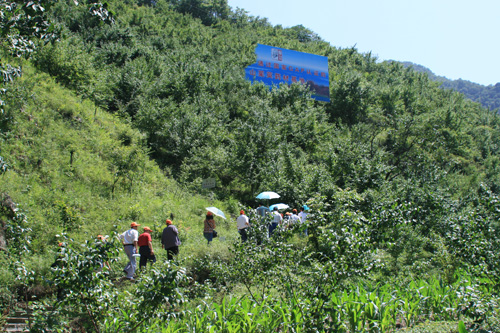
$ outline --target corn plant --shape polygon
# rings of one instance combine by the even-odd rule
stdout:
[[[360,300],[364,305],[363,316],[367,324],[367,331],[372,332],[386,332],[390,327],[394,327],[396,323],[396,314],[395,316],[397,305],[395,292],[390,285],[377,285],[371,290],[366,289],[359,285],[358,286],[358,293]]]
[[[157,326],[148,328],[149,330],[159,328],[165,333],[180,332],[268,332],[276,331],[302,332],[302,328],[294,328],[295,326],[290,319],[294,317],[290,310],[289,306],[281,302],[273,302],[263,301],[260,305],[245,297],[239,299],[235,298],[225,298],[220,304],[212,303],[204,303],[191,310],[187,311],[178,319],[172,320],[167,324],[157,322]]]

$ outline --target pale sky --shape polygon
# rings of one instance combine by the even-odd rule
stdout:
[[[500,0],[378,0],[228,0],[228,5],[234,9],[238,7],[247,11],[250,16],[266,17],[273,26],[279,24],[286,28],[300,24],[316,33],[324,40],[336,47],[345,48],[355,47],[360,53],[371,52],[380,61],[387,60],[408,61],[427,67],[437,75],[444,76],[450,79],[461,79],[486,85],[495,84],[500,81]]]

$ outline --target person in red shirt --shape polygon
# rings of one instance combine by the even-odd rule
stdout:
[[[148,260],[152,262],[152,264],[156,262],[156,258],[154,254],[154,250],[153,250],[151,234],[152,230],[148,227],[144,227],[144,233],[141,234],[138,239],[138,242],[140,258],[139,268],[142,270],[143,266],[145,268]]]

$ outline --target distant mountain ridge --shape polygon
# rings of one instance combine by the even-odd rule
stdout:
[[[479,103],[485,107],[493,110],[497,109],[500,112],[500,82],[493,85],[489,85],[487,86],[461,79],[455,80],[451,80],[443,76],[439,76],[435,74],[429,69],[424,66],[412,63],[413,62],[399,62],[406,67],[412,67],[415,71],[428,74],[430,79],[434,81],[441,82],[441,87],[445,89],[452,89],[462,93],[471,100]]]

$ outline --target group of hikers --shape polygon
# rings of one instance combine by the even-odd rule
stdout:
[[[132,222],[129,229],[120,235],[124,248],[124,250],[129,260],[123,271],[126,275],[126,279],[134,282],[134,276],[136,269],[136,258],[139,257],[139,270],[145,268],[148,262],[155,263],[156,259],[151,236],[152,230],[148,227],[143,228],[143,233],[139,235],[138,228],[140,224]],[[308,214],[306,205],[302,206],[299,213],[294,209],[284,214],[280,213],[278,207],[274,207],[272,211],[264,206],[260,205],[255,210],[256,215],[260,217],[261,221],[267,219],[271,220],[268,226],[268,237],[271,237],[278,225],[282,225],[286,227],[296,224],[305,222]],[[171,220],[167,218],[166,226],[163,230],[161,240],[162,248],[166,250],[168,260],[172,260],[174,255],[179,254],[179,246],[181,242],[178,236],[178,229],[173,224]],[[217,235],[215,220],[213,212],[207,211],[204,223],[203,234],[209,245]],[[251,226],[249,217],[246,215],[244,210],[240,210],[240,214],[236,220],[236,226],[241,238],[242,242],[246,242],[248,238],[248,231]],[[307,237],[307,228],[304,233]]]
[[[271,212],[268,208],[259,204],[259,207],[255,210],[260,219],[264,220],[270,216],[270,222],[268,226],[268,237],[271,237],[275,230],[279,225],[283,225],[285,227],[289,227],[296,224],[306,222],[308,213],[305,211],[309,209],[306,205],[302,206],[300,211],[298,214],[297,209],[292,209],[292,211],[284,214],[280,213],[278,207],[274,207]],[[237,228],[243,242],[247,241],[248,237],[248,230],[250,226],[249,219],[241,209],[240,215],[237,219]],[[305,235],[307,235],[307,228],[305,231]]]
[[[143,228],[144,231],[140,236],[137,229],[141,225],[134,222],[132,222],[129,229],[119,236],[120,237],[124,246],[124,250],[129,260],[123,271],[126,274],[126,278],[131,281],[134,281],[134,276],[136,269],[136,257],[139,257],[139,268],[142,269],[146,267],[148,260],[152,263],[156,263],[156,257],[154,253],[151,236],[152,230],[148,227]],[[166,222],[166,226],[163,230],[161,240],[162,248],[166,250],[168,260],[172,260],[174,255],[178,254],[181,242],[178,236],[178,230],[176,226],[174,226],[171,220],[167,218]]]

